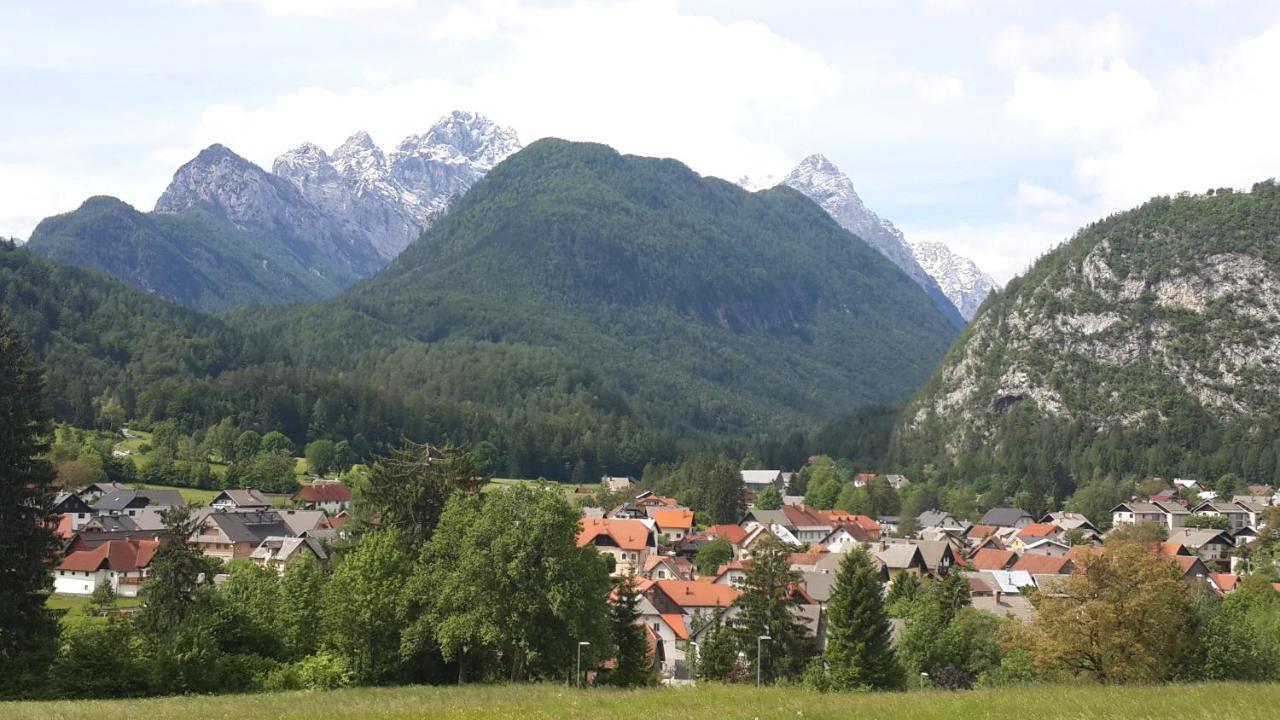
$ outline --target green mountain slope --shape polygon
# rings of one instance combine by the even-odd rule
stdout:
[[[932,464],[959,480],[1008,481],[1007,489],[1061,498],[1077,484],[1105,474],[1179,476],[1213,480],[1231,471],[1254,483],[1280,480],[1280,442],[1277,435],[1280,406],[1280,189],[1266,181],[1246,193],[1218,191],[1199,196],[1162,197],[1089,226],[1043,259],[982,308],[905,414],[895,436],[895,457],[904,464]]]
[[[869,403],[902,400],[920,384],[957,332],[917,286],[881,255],[843,230],[814,203],[787,187],[751,194],[727,182],[701,177],[676,161],[624,156],[602,145],[543,139],[498,165],[384,272],[332,300],[282,313],[240,313],[269,333],[287,336],[296,360],[320,367],[350,368],[389,349],[424,343],[446,348],[455,343],[489,342],[548,348],[597,374],[647,425],[728,437],[833,415]]]
[[[191,308],[216,309],[245,304],[267,304],[327,297],[352,284],[358,277],[340,264],[324,258],[304,244],[290,242],[265,233],[240,229],[225,219],[197,208],[177,213],[142,213],[112,197],[93,197],[75,211],[43,220],[33,233],[26,248],[45,257],[66,264],[103,271],[166,300]]]

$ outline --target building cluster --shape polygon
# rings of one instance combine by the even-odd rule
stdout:
[[[672,498],[644,492],[615,508],[584,508],[577,543],[608,555],[615,576],[634,574],[638,579],[642,619],[665,677],[687,677],[689,657],[715,618],[731,621],[756,545],[769,535],[794,548],[790,567],[799,579],[793,588],[798,617],[821,648],[825,647],[826,609],[843,556],[856,545],[865,549],[876,564],[884,591],[902,573],[938,578],[961,570],[968,583],[972,606],[1003,616],[1031,619],[1035,612],[1026,590],[1054,593],[1054,586],[1075,571],[1083,556],[1103,552],[1103,532],[1081,513],[1052,512],[1038,518],[1016,507],[992,507],[977,523],[934,509],[914,517],[916,532],[899,538],[900,517],[875,518],[834,510],[818,510],[804,505],[803,498],[786,496],[780,510],[748,509],[738,525],[699,525],[693,512]],[[1159,523],[1167,529],[1167,538],[1158,553],[1177,565],[1188,582],[1202,584],[1221,596],[1234,590],[1238,582],[1235,549],[1256,539],[1264,510],[1280,501],[1280,495],[1257,487],[1258,493],[1227,502],[1211,499],[1186,507],[1170,499],[1123,503],[1113,511],[1112,524]],[[742,471],[743,492],[752,498],[771,486],[783,491],[787,477],[779,471]],[[700,549],[717,539],[732,547],[732,557],[711,572],[699,573],[695,560]],[[1228,517],[1229,530],[1187,528],[1178,518],[1213,514]],[[626,488],[624,478],[605,478],[615,492]]]
[[[104,585],[121,597],[136,597],[148,573],[165,527],[163,512],[184,502],[179,491],[164,489],[137,489],[111,483],[94,483],[75,492],[60,492],[55,499],[57,533],[63,542],[62,555],[52,570],[56,594],[89,595]],[[332,539],[346,521],[352,491],[338,482],[318,481],[305,486],[292,495],[273,496],[251,489],[228,489],[217,494],[207,507],[192,509],[194,531],[187,541],[204,555],[226,561],[243,559],[282,573],[285,563],[297,554],[310,555],[321,561],[327,559],[325,542]]]

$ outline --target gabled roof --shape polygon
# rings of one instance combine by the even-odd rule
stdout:
[[[144,540],[123,539],[107,541],[90,549],[74,551],[65,556],[57,567],[60,571],[95,572],[100,569],[107,569],[122,573],[137,572],[146,567],[154,556],[159,543],[155,540]]]
[[[1017,561],[1018,555],[1010,550],[998,550],[986,548],[978,551],[969,562],[970,567],[980,570],[1005,570]]]
[[[1217,542],[1229,545],[1233,544],[1231,537],[1227,532],[1215,529],[1178,528],[1168,534],[1167,542],[1175,542],[1189,548],[1197,550],[1207,544]]]
[[[871,546],[868,551],[886,567],[893,570],[906,569],[918,565],[923,567],[925,563],[919,549],[916,545],[907,543],[883,543]]]
[[[920,528],[937,527],[946,524],[954,523],[960,524],[951,514],[944,511],[934,510],[927,510],[917,515],[917,523]]]
[[[1025,571],[1033,575],[1046,574],[1065,574],[1070,573],[1074,562],[1069,558],[1035,554],[1023,554],[1012,567],[1012,571]]]
[[[1061,533],[1062,529],[1056,525],[1051,523],[1032,523],[1019,530],[1017,534],[1019,538],[1026,539],[1048,537],[1057,535]]]
[[[1209,579],[1218,590],[1225,593],[1232,591],[1236,588],[1240,580],[1239,576],[1229,573],[1210,573]]]
[[[259,543],[271,536],[292,536],[293,534],[279,513],[274,511],[231,512],[225,511],[217,511],[209,514],[205,522],[214,522],[233,543],[252,542]]]
[[[223,503],[229,503],[240,508],[270,508],[271,502],[261,492],[251,488],[227,489],[222,491],[211,500],[210,505],[215,505]]]
[[[693,525],[694,514],[691,510],[683,509],[678,510],[674,509],[664,509],[662,510],[657,510],[652,514],[652,518],[660,529],[676,529],[691,530]]]
[[[942,563],[942,559],[949,553],[953,563],[959,560],[959,556],[949,542],[941,541],[918,540],[913,543],[918,547],[926,567],[932,572],[937,570]]]
[[[829,530],[831,526],[830,522],[817,511],[806,505],[799,506],[782,506],[781,511],[787,519],[787,526],[799,529],[817,529],[821,528]]]
[[[149,504],[149,499],[140,495],[138,491],[130,489],[117,489],[104,493],[93,506],[98,512],[109,512],[144,507]]]
[[[782,471],[778,470],[742,470],[740,473],[742,483],[748,485],[775,485],[781,482],[782,476]]]
[[[599,518],[583,518],[579,521],[580,529],[577,538],[577,545],[581,547],[595,543],[601,538],[606,538],[619,548],[629,551],[641,551],[651,546],[651,531],[645,523],[638,520]]]
[[[320,542],[313,538],[307,537],[293,537],[271,536],[264,539],[252,553],[251,558],[264,560],[273,558],[282,562],[286,562],[297,553],[304,550],[309,550],[319,560],[327,560],[327,554]]]
[[[717,584],[706,580],[689,581],[685,580],[658,580],[653,583],[653,587],[661,592],[682,608],[729,607],[741,595],[740,591],[730,585]]]
[[[1003,527],[1013,527],[1024,521],[1031,523],[1034,519],[1026,511],[1012,507],[996,507],[987,511],[980,520],[979,524]]]
[[[1065,511],[1057,511],[1048,513],[1039,521],[1043,523],[1051,523],[1056,525],[1064,530],[1070,530],[1079,527],[1083,527],[1097,532],[1097,529],[1086,516],[1080,513]]]
[[[349,502],[353,499],[350,488],[339,482],[317,482],[302,487],[293,494],[292,499],[298,502],[321,503],[336,503]]]
[[[700,534],[709,539],[716,538],[722,539],[731,544],[737,546],[746,540],[748,534],[746,530],[738,525],[723,524],[721,525],[713,525]]]
[[[289,510],[277,511],[282,521],[289,529],[289,534],[299,536],[308,531],[332,527],[331,521],[322,510]]]

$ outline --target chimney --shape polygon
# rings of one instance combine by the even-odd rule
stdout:
[[[997,588],[994,593],[995,602],[996,606],[1001,604],[1002,592]]]

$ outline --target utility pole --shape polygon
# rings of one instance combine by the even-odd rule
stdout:
[[[577,645],[577,657],[575,669],[575,682],[577,687],[581,688],[581,660],[582,648],[590,645],[590,642],[584,641],[579,641]]]
[[[769,635],[760,635],[757,639],[757,687],[762,687],[762,646],[763,642],[773,640]]]

